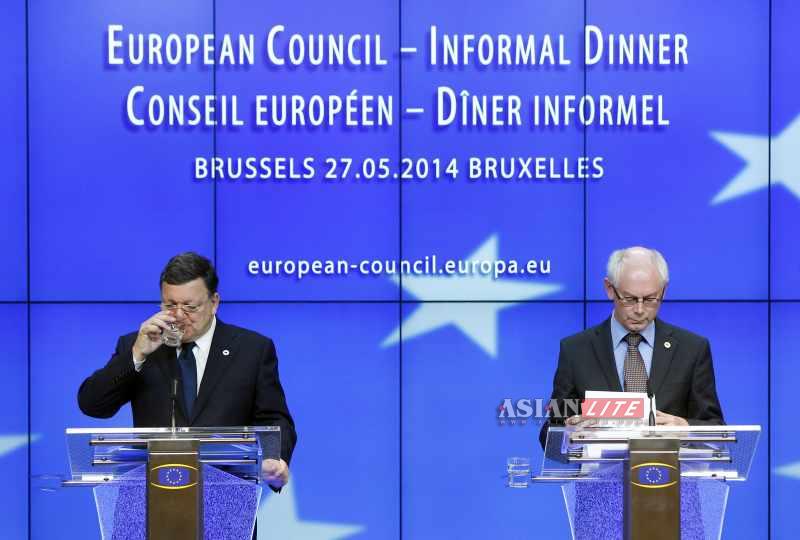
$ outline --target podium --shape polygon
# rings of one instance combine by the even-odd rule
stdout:
[[[533,483],[557,482],[561,484],[573,540],[612,540],[707,540],[720,538],[730,484],[747,480],[760,433],[760,426],[629,426],[625,427],[550,427],[540,473],[532,478]]]
[[[60,485],[67,487],[92,487],[103,540],[195,540],[214,539],[251,540],[262,489],[260,474],[262,459],[280,459],[280,427],[261,426],[257,427],[193,428],[150,428],[66,429],[70,474]]]

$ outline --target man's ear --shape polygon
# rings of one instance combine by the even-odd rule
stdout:
[[[612,285],[608,277],[604,278],[604,286],[607,296],[609,300],[614,301],[616,298]]]

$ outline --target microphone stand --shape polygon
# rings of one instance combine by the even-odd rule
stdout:
[[[649,376],[646,381],[647,387],[647,396],[649,400],[650,408],[648,421],[649,427],[656,427],[655,413],[654,400],[654,395],[651,388],[650,383]],[[651,429],[651,435],[653,432]]]
[[[171,389],[171,429],[174,435],[176,431],[176,416],[175,418],[176,403],[178,391],[178,379],[173,379]]]

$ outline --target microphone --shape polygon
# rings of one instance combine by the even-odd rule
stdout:
[[[655,417],[654,396],[650,383],[649,375],[646,381],[646,386],[647,396],[649,400],[650,404],[649,421],[649,426],[651,427],[656,425]]]
[[[178,387],[179,383],[178,379],[173,379],[171,387],[171,427],[174,432],[176,429],[176,422],[175,413],[176,403],[178,392]]]

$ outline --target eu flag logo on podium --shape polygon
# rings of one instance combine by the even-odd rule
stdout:
[[[647,485],[661,485],[669,481],[669,471],[666,467],[660,466],[653,465],[645,467],[639,469],[638,479],[639,483]]]
[[[673,485],[677,482],[672,476],[674,468],[670,465],[657,463],[646,463],[634,467],[636,470],[636,481],[632,482],[635,486],[651,488],[663,488]]]
[[[192,473],[195,469],[189,466],[180,464],[161,465],[152,471],[156,473],[156,481],[152,482],[153,486],[165,489],[184,489],[192,486],[196,484],[192,479]]]

